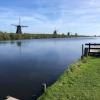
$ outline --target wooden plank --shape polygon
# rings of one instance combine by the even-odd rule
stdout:
[[[100,50],[94,49],[90,49],[90,53],[100,53]]]
[[[92,43],[88,44],[84,44],[87,45],[100,45],[100,44],[95,44],[97,43],[91,44]]]
[[[92,49],[100,49],[100,48],[89,48]]]
[[[100,45],[92,45],[91,48],[100,48]]]

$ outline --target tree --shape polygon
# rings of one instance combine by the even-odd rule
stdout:
[[[63,34],[62,32],[62,38],[66,37],[65,36],[64,32]]]

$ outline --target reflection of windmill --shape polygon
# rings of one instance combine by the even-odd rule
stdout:
[[[22,27],[27,27],[29,26],[25,26],[21,25],[21,21],[19,17],[19,25],[17,25],[11,24],[16,27],[17,27],[16,34],[22,34]]]
[[[21,49],[22,45],[22,41],[20,40],[18,41],[16,41],[17,47],[19,47],[19,53],[21,56],[22,52],[22,47]]]

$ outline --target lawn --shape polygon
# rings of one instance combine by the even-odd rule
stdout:
[[[66,70],[62,76],[51,86],[47,89],[46,93],[44,93],[40,98],[39,96],[38,100],[100,100],[100,58],[90,57],[88,57],[81,60],[70,66],[69,66],[68,70]]]

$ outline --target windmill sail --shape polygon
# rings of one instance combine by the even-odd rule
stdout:
[[[19,25],[11,24],[12,26],[16,26],[17,27]]]
[[[29,27],[27,26],[23,26],[23,25],[20,27]]]

